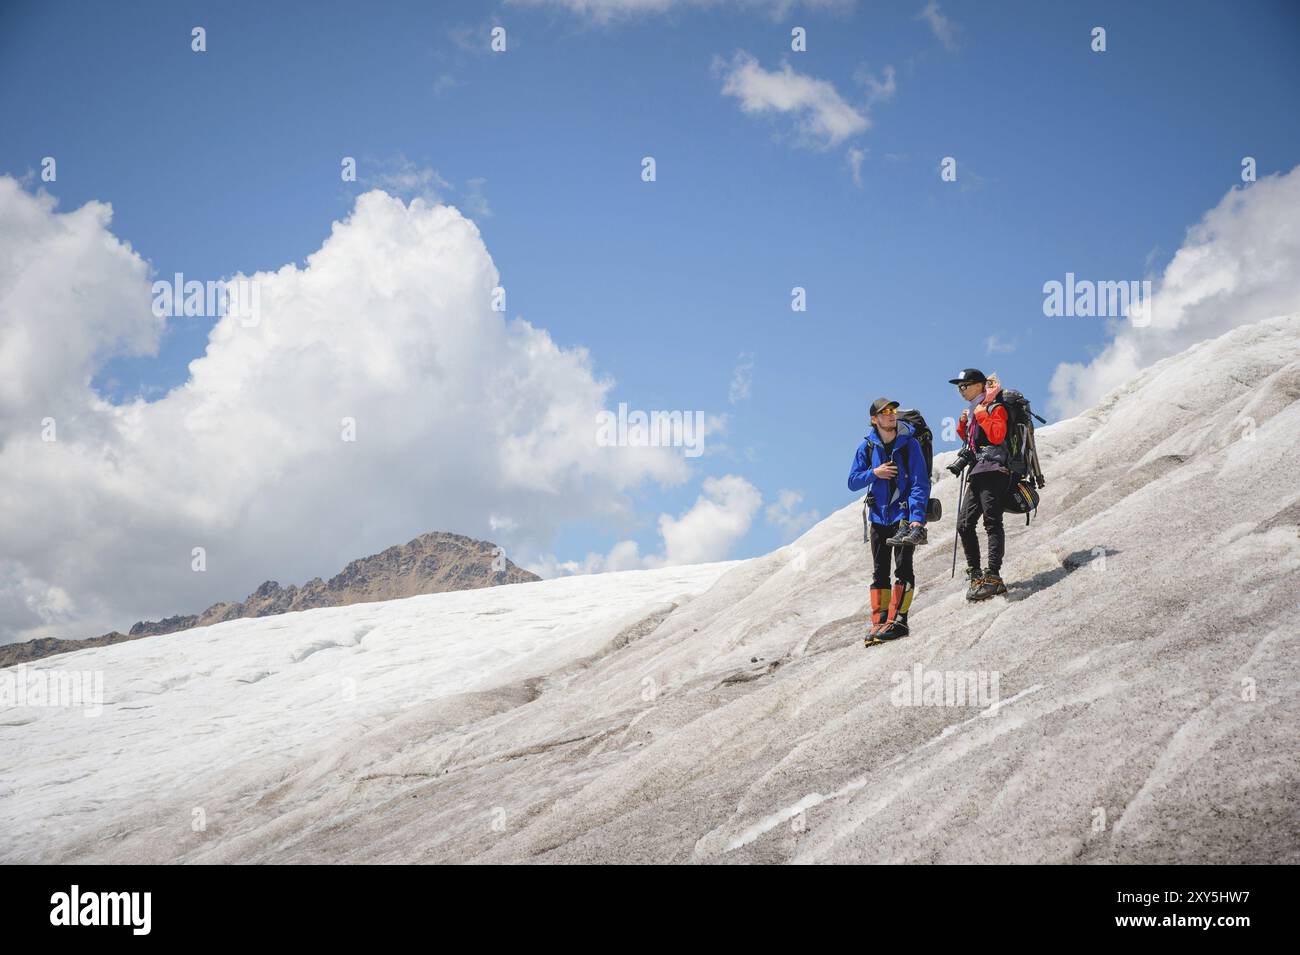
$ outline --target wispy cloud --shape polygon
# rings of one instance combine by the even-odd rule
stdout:
[[[887,102],[893,98],[897,91],[896,76],[895,68],[891,65],[887,65],[879,78],[869,73],[864,69],[860,69],[855,75],[855,79],[867,88],[866,104],[869,108],[879,102]]]
[[[937,0],[929,0],[926,6],[914,19],[925,21],[935,36],[947,50],[953,51],[957,50],[956,36],[957,26],[943,14]]]
[[[799,73],[786,62],[779,70],[767,70],[750,54],[741,50],[729,62],[715,58],[714,68],[723,75],[723,94],[737,99],[743,112],[753,115],[766,114],[784,114],[794,120],[797,144],[820,149],[832,148],[870,128],[871,124],[865,112],[849,104],[831,82]]]
[[[862,164],[869,150],[850,147],[847,152],[847,161],[850,167],[853,180],[856,186],[861,188],[862,184],[861,171]]]
[[[492,29],[505,26],[500,17],[495,14],[473,24],[459,24],[451,27],[446,31],[446,35],[457,49],[464,53],[479,55],[492,55]],[[507,32],[508,49],[515,49],[520,45],[517,33]]]
[[[816,509],[797,513],[797,508],[804,498],[804,493],[788,489],[783,489],[778,492],[776,501],[765,508],[766,522],[780,529],[783,539],[788,542],[815,524],[820,520],[820,514]]]
[[[469,178],[462,189],[447,181],[434,167],[418,164],[399,154],[396,156],[380,160],[364,159],[359,167],[363,174],[358,176],[360,184],[368,188],[378,188],[391,195],[408,200],[418,197],[430,202],[446,202],[458,206],[467,215],[476,219],[492,217],[492,211],[484,191],[487,179],[480,177]],[[450,194],[459,194],[459,200],[452,198]]]
[[[1015,351],[1018,343],[1015,339],[1008,341],[1004,340],[996,335],[991,335],[986,340],[986,353],[990,355],[1001,353],[1011,353]]]
[[[680,10],[727,6],[757,13],[779,21],[797,8],[831,11],[848,11],[855,6],[857,0],[507,0],[511,5],[523,7],[547,7],[564,9],[591,22],[603,24],[645,16],[658,15]]]
[[[754,364],[752,353],[742,353],[738,357],[738,363],[733,370],[728,395],[729,402],[733,405],[750,397]]]
[[[487,199],[483,192],[483,188],[486,183],[486,178],[476,177],[468,180],[463,195],[462,204],[469,213],[476,218],[485,218],[493,216]]]
[[[418,165],[399,153],[396,157],[380,160],[364,160],[361,165],[359,179],[360,183],[369,188],[378,188],[392,195],[407,199],[418,197],[440,202],[443,190],[451,190],[451,185],[432,167]]]

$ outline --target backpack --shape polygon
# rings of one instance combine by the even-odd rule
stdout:
[[[1039,464],[1034,433],[1034,419],[1046,425],[1046,420],[1032,412],[1029,400],[1021,392],[1003,389],[994,402],[1003,404],[1008,414],[1007,446],[1011,479],[1004,507],[1014,513],[1024,513],[1028,524],[1039,503],[1039,496],[1035,488],[1043,488],[1046,483]]]
[[[1006,406],[1008,417],[1008,426],[1006,443],[1009,459],[1008,467],[1014,476],[1032,483],[1038,488],[1044,487],[1046,483],[1039,464],[1034,435],[1034,419],[1046,425],[1046,420],[1032,412],[1029,400],[1020,392],[1012,390],[1002,390],[995,401]]]
[[[1008,490],[1007,498],[1004,503],[1006,511],[1014,513],[1024,513],[1026,517],[1026,525],[1028,525],[1031,513],[1035,513],[1040,501],[1040,497],[1031,482],[1013,477]]]
[[[918,442],[922,450],[925,461],[927,474],[933,482],[933,435],[922,414],[917,409],[900,409],[897,413],[897,419],[910,425],[913,430],[913,436]],[[942,508],[940,499],[932,497],[928,502],[926,518],[928,522],[939,520],[942,515]],[[869,506],[869,492],[863,501],[864,542],[869,542],[870,527]],[[908,466],[906,443],[899,450],[904,468]]]
[[[913,435],[921,446],[924,456],[927,474],[933,479],[933,436],[922,414],[917,409],[900,409],[897,413],[897,420],[908,423],[913,428]],[[906,455],[904,446],[904,462],[906,465]]]

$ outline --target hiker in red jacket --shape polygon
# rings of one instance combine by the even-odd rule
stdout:
[[[983,600],[1007,592],[1000,574],[1005,545],[1003,510],[1011,479],[1009,451],[1007,447],[1008,413],[1001,401],[1001,387],[996,377],[988,378],[979,369],[967,368],[956,378],[951,380],[970,407],[962,411],[956,432],[973,460],[965,496],[958,515],[957,528],[967,562],[968,600]],[[975,523],[981,516],[988,539],[988,563],[983,571],[980,566],[981,554]]]

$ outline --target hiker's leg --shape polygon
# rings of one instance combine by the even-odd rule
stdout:
[[[896,558],[895,581],[890,601],[890,607],[893,612],[893,626],[886,629],[885,636],[894,637],[908,633],[908,615],[915,593],[915,579],[913,567],[914,547],[900,548]],[[899,526],[906,527],[906,521]]]
[[[894,549],[887,545],[886,540],[892,536],[896,525],[880,525],[872,522],[870,532],[870,541],[873,565],[872,589],[888,589],[890,585],[890,573],[891,555]]]
[[[895,582],[914,586],[915,580],[913,566],[913,558],[916,548],[908,547],[896,549],[895,568]],[[900,529],[906,529],[908,523],[904,522],[900,525]]]
[[[868,637],[874,636],[886,623],[890,592],[890,562],[893,549],[885,542],[893,533],[895,526],[878,525],[873,522],[870,529],[870,540],[873,562],[873,574],[870,593],[870,603],[872,624],[868,632]]]
[[[980,545],[976,530],[976,523],[980,514],[980,503],[979,496],[976,492],[973,478],[968,483],[957,520],[957,528],[968,567],[980,567]]]
[[[1003,560],[1005,543],[1005,534],[1003,522],[1003,513],[1005,496],[1009,479],[1006,475],[995,472],[978,476],[982,479],[979,485],[984,527],[988,537],[988,547],[989,553],[987,570],[999,575]]]

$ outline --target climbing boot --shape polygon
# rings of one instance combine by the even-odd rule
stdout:
[[[924,524],[913,527],[905,526],[901,532],[886,542],[891,546],[906,547],[928,544],[928,538],[926,528]]]
[[[1007,594],[1007,589],[1001,577],[996,571],[986,570],[983,575],[978,587],[974,589],[971,599],[977,601],[989,599],[998,595],[1003,595]]]
[[[885,641],[896,639],[908,635],[907,616],[915,588],[910,584],[895,583],[892,590],[886,624],[876,635],[876,640]]]
[[[885,626],[887,619],[888,602],[890,591],[885,588],[871,588],[870,593],[871,619],[872,623],[864,639],[864,645],[869,646],[879,642],[876,638],[877,632]]]

